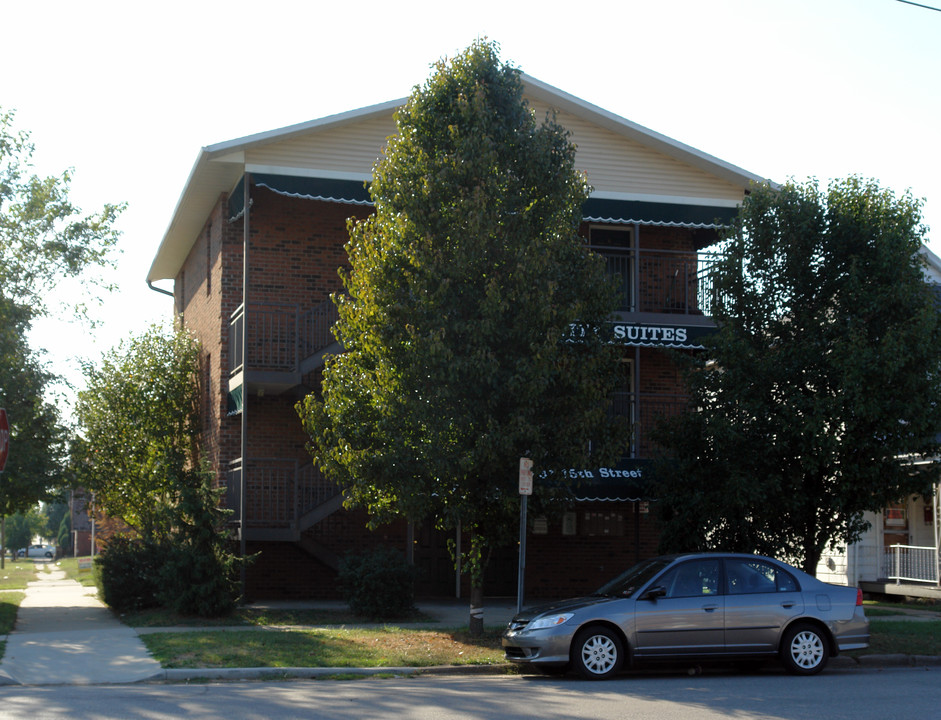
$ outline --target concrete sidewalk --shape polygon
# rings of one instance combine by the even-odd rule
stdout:
[[[151,678],[162,672],[160,664],[150,656],[135,630],[122,624],[96,597],[97,590],[66,578],[65,573],[57,569],[40,568],[39,580],[28,584],[25,597],[20,606],[14,631],[6,639],[6,648],[0,668],[0,684],[44,685],[55,684],[98,684],[135,682]]]
[[[28,584],[25,597],[19,608],[15,628],[6,638],[6,648],[0,667],[0,685],[118,684],[162,680],[181,681],[195,678],[244,679],[271,676],[311,677],[339,672],[331,668],[241,668],[165,670],[151,657],[139,635],[146,633],[235,629],[230,627],[131,628],[121,623],[107,607],[97,599],[97,590],[70,579],[52,563],[39,561],[39,580]],[[404,625],[425,628],[466,626],[469,621],[468,601],[421,603],[419,609],[434,621]],[[516,612],[515,600],[500,598],[486,601],[484,621],[487,626],[504,626]],[[256,603],[251,607],[276,609],[321,608],[346,609],[346,604],[338,601]],[[342,669],[343,673],[415,672],[417,668],[371,668],[367,669]],[[461,666],[463,671],[487,670]],[[445,668],[430,671],[449,671]]]

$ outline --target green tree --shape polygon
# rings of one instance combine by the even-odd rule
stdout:
[[[48,311],[46,300],[49,291],[65,279],[82,277],[85,289],[107,288],[100,278],[89,274],[93,268],[112,266],[113,252],[119,236],[114,225],[124,208],[123,204],[106,204],[99,213],[85,214],[69,200],[72,171],[68,170],[57,176],[42,178],[32,173],[33,146],[28,132],[14,130],[14,113],[0,109],[0,297],[10,301],[28,315],[27,321]],[[75,308],[80,313],[84,312],[84,304],[78,303]]]
[[[226,613],[234,607],[239,592],[235,577],[241,561],[230,552],[224,526],[227,511],[219,509],[219,490],[212,488],[212,474],[203,471],[195,446],[199,432],[199,344],[185,329],[155,325],[105,354],[99,366],[85,367],[86,389],[79,393],[76,411],[81,434],[74,451],[78,484],[94,493],[95,505],[135,530],[108,545],[97,562],[107,601],[121,607],[130,598],[141,606],[160,603],[181,613],[211,616]]]
[[[56,532],[56,545],[60,548],[62,553],[69,554],[72,548],[72,539],[71,516],[67,513],[62,516]]]
[[[79,294],[74,310],[84,317],[87,295],[108,287],[91,271],[112,265],[113,250],[120,234],[113,227],[124,205],[107,205],[97,214],[84,214],[69,201],[71,171],[43,179],[32,172],[33,145],[27,132],[14,130],[14,113],[0,109],[0,406],[8,411],[12,449],[0,486],[0,516],[24,510],[38,501],[47,499],[65,463],[65,433],[55,405],[50,401],[51,389],[56,379],[43,362],[43,355],[29,347],[26,337],[33,320],[50,312],[46,300],[63,279],[78,279],[86,294]]]
[[[920,203],[908,194],[898,197],[874,182],[852,177],[820,190],[816,182],[753,189],[726,238],[727,253],[718,270],[718,332],[709,339],[706,352],[688,365],[687,378],[694,412],[678,417],[661,432],[671,463],[660,497],[665,522],[663,549],[716,548],[759,552],[791,560],[813,574],[823,550],[855,541],[867,526],[862,515],[914,493],[929,494],[938,476],[938,463],[915,464],[938,453],[937,434],[941,429],[941,328],[938,299],[925,280],[920,248],[926,229],[921,222]]]
[[[57,407],[48,400],[50,387],[54,379],[35,353],[31,352],[25,340],[26,323],[10,302],[0,297],[0,308],[6,305],[9,310],[6,316],[10,324],[5,326],[0,318],[0,406],[6,409],[10,426],[10,450],[5,469],[0,475],[0,515],[5,516],[25,511],[40,501],[51,500],[54,496],[54,488],[61,483],[62,472],[67,462],[66,435]]]
[[[470,536],[470,549],[462,561],[471,579],[471,628],[479,630],[484,568],[491,549],[516,537],[519,517],[518,468],[520,455],[533,458],[537,474],[589,463],[589,447],[596,463],[612,461],[626,445],[626,428],[612,424],[606,413],[606,399],[616,383],[618,350],[603,340],[601,330],[616,302],[601,259],[587,251],[578,234],[581,206],[590,191],[584,176],[574,169],[574,146],[552,116],[539,124],[524,99],[519,70],[499,62],[497,46],[479,41],[450,61],[440,61],[424,86],[417,88],[396,116],[397,131],[375,168],[370,189],[376,213],[350,227],[350,273],[341,273],[347,294],[334,296],[340,313],[335,333],[347,352],[327,361],[322,400],[311,395],[297,407],[311,438],[315,463],[346,488],[349,505],[365,507],[374,525],[402,515],[413,522],[435,517],[440,527],[461,526]]]
[[[45,520],[45,528],[44,532],[50,537],[57,537],[62,518],[68,516],[69,512],[69,507],[67,503],[63,502],[61,497],[57,497],[52,501],[41,503],[41,512]]]
[[[5,528],[5,542],[7,549],[16,552],[20,549],[29,547],[37,536],[42,536],[45,520],[35,505],[23,512],[17,513],[6,519]]]
[[[185,330],[176,331],[156,324],[138,336],[131,338],[104,355],[98,366],[88,365],[84,369],[86,389],[79,392],[76,413],[81,433],[74,450],[79,485],[95,493],[95,501],[109,516],[119,518],[147,539],[165,535],[174,522],[170,510],[177,504],[180,487],[188,482],[188,473],[199,464],[195,452],[195,440],[199,431],[198,412],[198,373],[199,345]]]

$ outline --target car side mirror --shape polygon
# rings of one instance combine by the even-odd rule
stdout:
[[[666,588],[661,585],[650,587],[640,598],[642,600],[649,600],[654,601],[658,598],[666,596]]]

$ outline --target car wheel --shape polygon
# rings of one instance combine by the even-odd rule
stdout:
[[[578,632],[575,637],[572,648],[572,659],[576,669],[583,678],[594,680],[607,679],[615,674],[621,669],[624,659],[624,646],[620,637],[611,629],[601,626],[590,626]]]
[[[821,632],[813,626],[808,624],[798,623],[787,630],[784,636],[780,652],[781,661],[788,672],[799,675],[812,675],[820,672],[827,665],[829,653],[827,640]]]
[[[49,551],[48,550],[45,554],[45,557],[48,559],[52,559],[53,557],[53,553]]]

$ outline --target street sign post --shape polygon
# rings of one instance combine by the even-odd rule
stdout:
[[[9,453],[9,425],[6,410],[0,407],[0,472],[3,472]]]
[[[9,453],[9,424],[7,414],[5,408],[0,408],[0,476],[1,478]],[[0,569],[5,568],[5,515],[0,516]]]
[[[517,613],[521,612],[523,603],[526,545],[527,513],[527,505],[528,497],[533,491],[533,475],[532,471],[533,461],[529,458],[521,457],[519,468],[519,491],[521,498],[520,526],[518,585]]]

